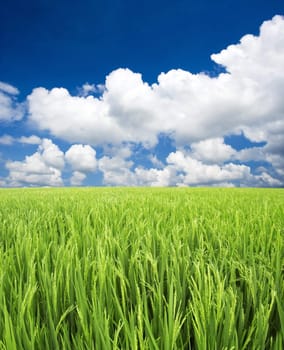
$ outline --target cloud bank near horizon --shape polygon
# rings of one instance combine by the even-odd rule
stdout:
[[[276,16],[261,25],[259,36],[245,35],[238,44],[231,45],[217,54],[210,55],[213,62],[224,67],[224,72],[214,78],[204,73],[194,74],[177,68],[159,75],[156,83],[151,85],[142,80],[142,75],[123,67],[108,74],[103,85],[85,83],[76,96],[72,96],[66,88],[47,89],[43,87],[35,88],[26,100],[26,121],[40,132],[47,132],[50,137],[41,139],[36,135],[16,139],[9,135],[1,135],[0,143],[8,145],[17,142],[39,144],[37,152],[21,161],[6,161],[6,167],[10,173],[1,183],[8,186],[20,186],[24,184],[53,186],[66,184],[62,178],[62,172],[69,168],[72,174],[68,181],[73,185],[81,185],[89,172],[101,172],[105,185],[166,186],[193,186],[197,185],[214,186],[283,186],[284,182],[284,77],[284,17]],[[8,84],[0,83],[0,122],[12,123],[23,118],[23,104],[17,103],[18,89]],[[153,154],[161,135],[165,135],[172,140],[175,149],[162,161]],[[238,151],[224,141],[228,135],[243,135],[252,142],[263,143],[259,145]],[[140,145],[148,156],[151,166],[139,165],[135,160],[135,145]],[[52,140],[53,136],[72,145],[64,154]],[[261,162],[261,166],[251,169],[250,161]],[[98,158],[96,150],[100,146],[104,153]]]

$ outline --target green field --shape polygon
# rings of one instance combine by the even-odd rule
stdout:
[[[18,350],[25,349],[61,350],[68,349],[196,349],[200,350],[245,349],[284,349],[284,189],[159,189],[99,188],[67,189],[1,189],[0,194],[0,349]]]

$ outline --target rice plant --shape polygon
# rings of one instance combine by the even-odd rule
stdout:
[[[1,189],[0,194],[0,348],[9,350],[58,349],[138,349],[195,349],[199,350],[268,349],[282,350],[284,346],[284,189],[195,189],[97,188],[67,189]]]

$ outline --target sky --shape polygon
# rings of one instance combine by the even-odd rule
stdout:
[[[216,1],[202,0],[151,1],[109,0],[56,1],[50,0],[11,0],[2,5],[0,13],[0,187],[106,186],[245,187],[284,187],[284,2],[280,0],[220,0]]]

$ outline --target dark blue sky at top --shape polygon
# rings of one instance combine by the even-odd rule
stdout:
[[[167,1],[93,0],[73,1],[32,0],[24,1],[10,0],[2,3],[0,14],[0,68],[1,80],[9,83],[19,88],[23,97],[36,87],[41,86],[49,88],[62,85],[75,94],[77,87],[86,82],[95,83],[103,83],[107,74],[119,67],[126,67],[143,74],[143,79],[151,83],[155,81],[160,72],[176,68],[181,68],[193,72],[208,71],[214,74],[219,68],[210,61],[210,54],[218,52],[230,44],[236,43],[246,33],[257,34],[260,24],[274,15],[284,13],[284,2],[277,0],[223,0],[213,1],[203,0],[195,1],[185,0]]]

